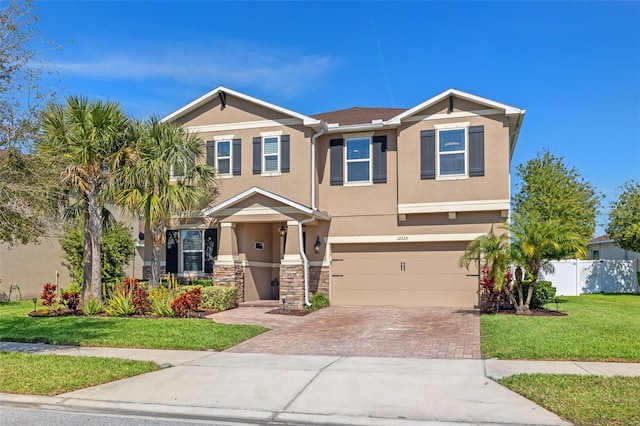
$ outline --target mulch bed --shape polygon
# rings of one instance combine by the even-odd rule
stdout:
[[[563,312],[553,311],[555,310],[541,309],[530,309],[530,312],[527,314],[523,314],[523,316],[567,316],[568,314]],[[501,309],[498,315],[516,315],[516,311],[512,309]],[[482,311],[483,315],[484,314],[496,315],[496,312],[492,311]]]
[[[268,314],[278,314],[282,315],[299,316],[305,316],[312,313],[311,311],[307,310],[291,310],[279,308],[278,309],[274,309],[266,312]]]
[[[40,314],[32,311],[28,313],[28,316],[36,318],[58,317],[67,316],[85,316],[81,310],[74,311],[65,308],[60,310],[56,313],[50,313],[47,315]],[[219,312],[215,310],[197,310],[199,311],[192,312],[190,318],[197,319],[207,319],[206,316]],[[161,317],[153,315],[139,315],[135,314],[133,315],[125,316],[128,318],[140,318],[153,319],[174,318],[178,317]],[[106,317],[108,316],[105,312],[97,315],[91,315],[97,317]]]

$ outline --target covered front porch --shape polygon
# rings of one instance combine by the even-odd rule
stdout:
[[[208,216],[215,217],[219,225],[219,239],[218,252],[213,271],[214,282],[221,285],[234,285],[238,287],[238,302],[252,302],[264,300],[278,300],[289,309],[301,309],[311,293],[321,291],[328,295],[329,283],[329,269],[324,260],[326,251],[324,241],[329,229],[329,219],[328,215],[259,188],[254,187],[204,212]]]

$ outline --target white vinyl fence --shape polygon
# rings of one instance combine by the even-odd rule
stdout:
[[[604,292],[619,293],[639,293],[637,277],[638,262],[634,260],[564,260],[551,262],[555,272],[543,274],[545,280],[551,281],[556,290],[556,295],[573,296],[583,294]]]

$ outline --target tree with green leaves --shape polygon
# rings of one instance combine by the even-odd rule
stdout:
[[[135,253],[134,241],[131,234],[131,229],[119,222],[114,222],[106,225],[103,229],[101,252],[101,277],[103,283],[113,283],[116,279],[121,279],[125,276],[124,269],[131,261]],[[77,219],[67,224],[59,238],[60,245],[64,253],[64,257],[67,262],[65,265],[69,270],[74,283],[82,287],[83,273],[84,229],[84,222],[81,218]]]
[[[610,238],[622,249],[636,252],[640,252],[640,182],[632,180],[625,183],[621,188],[621,192],[619,198],[611,204],[611,210],[609,214],[609,222],[606,231]]]
[[[160,251],[165,239],[167,220],[198,211],[212,201],[217,195],[215,168],[204,164],[204,144],[198,136],[173,123],[161,121],[154,117],[148,121],[134,123],[129,129],[129,139],[133,146],[126,161],[116,172],[115,179],[117,186],[114,199],[117,204],[123,206],[134,215],[144,216],[145,228],[151,235],[152,246],[150,287],[157,287],[160,277]]]
[[[101,272],[102,214],[113,180],[113,173],[121,159],[127,143],[128,119],[117,103],[97,100],[90,100],[84,97],[70,96],[64,105],[49,105],[42,118],[40,137],[36,144],[36,151],[50,166],[61,168],[60,181],[64,187],[73,193],[84,205],[84,220],[85,226],[84,245],[83,300],[90,298],[102,299]]]
[[[513,213],[526,217],[533,212],[538,215],[540,221],[556,220],[565,225],[572,227],[574,232],[582,237],[585,246],[592,237],[596,226],[596,218],[602,197],[589,182],[585,180],[575,168],[565,165],[563,158],[555,156],[546,149],[535,158],[517,166],[517,175],[520,180],[518,191],[513,197]]]

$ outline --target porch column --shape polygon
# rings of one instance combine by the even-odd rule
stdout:
[[[286,244],[283,258],[280,267],[280,300],[285,299],[285,308],[293,310],[298,310],[303,308],[304,300],[304,267],[302,257],[300,253],[298,226],[299,221],[287,221],[287,227]]]
[[[244,302],[244,268],[239,260],[238,253],[238,247],[235,223],[223,222],[220,225],[220,238],[218,254],[214,266],[213,279],[215,285],[237,286],[238,290],[237,297],[237,302]]]

